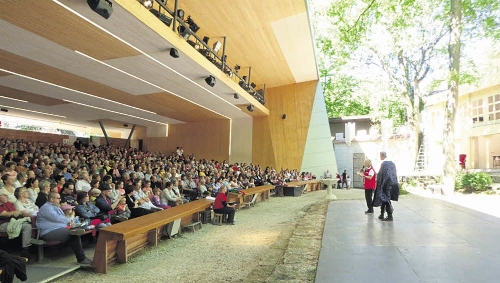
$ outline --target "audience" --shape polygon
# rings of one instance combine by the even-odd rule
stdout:
[[[31,224],[27,221],[21,220],[25,217],[29,217],[31,215],[25,210],[20,211],[15,209],[14,205],[8,200],[9,197],[7,193],[4,189],[0,189],[0,232],[6,232],[10,235],[8,236],[14,238],[21,234],[22,240],[22,249],[21,256],[25,257],[29,257],[29,248],[31,244],[43,244],[43,241],[32,239],[32,229]],[[7,226],[8,227],[12,219],[17,219],[14,221],[19,221],[20,225],[17,235],[12,234],[12,232],[8,232]]]
[[[40,238],[45,241],[58,241],[63,243],[68,242],[72,249],[76,257],[78,263],[84,265],[89,265],[93,262],[87,258],[82,247],[80,236],[81,234],[79,229],[74,234],[67,227],[73,224],[71,220],[66,217],[60,206],[60,195],[55,192],[51,192],[48,197],[48,201],[41,207],[37,217],[36,223],[37,227],[40,231]]]
[[[230,164],[224,161],[197,159],[194,154],[186,155],[181,147],[170,155],[157,152],[142,152],[136,149],[115,148],[104,146],[85,145],[80,142],[76,145],[50,144],[0,138],[0,157],[2,161],[0,168],[0,187],[5,194],[0,197],[11,203],[8,209],[16,210],[16,217],[35,215],[44,239],[58,239],[71,245],[79,263],[88,262],[81,248],[81,241],[75,231],[69,231],[66,227],[70,223],[76,222],[71,206],[76,206],[76,215],[81,217],[82,223],[86,219],[95,220],[96,226],[110,225],[110,217],[112,222],[121,221],[151,213],[152,209],[159,210],[182,204],[206,196],[216,197],[215,209],[229,215],[228,224],[234,223],[234,208],[227,204],[226,194],[228,189],[238,190],[262,185],[266,183],[275,184],[312,178],[311,173],[285,169],[279,172],[269,167],[264,168],[250,163],[240,163]],[[66,204],[66,215],[58,206],[62,204]],[[89,197],[95,197],[96,207],[89,202]],[[87,194],[95,189],[99,194]],[[23,240],[23,248],[29,242]],[[90,210],[94,215],[87,215]],[[74,197],[78,193],[77,202]],[[4,211],[7,205],[3,203]]]

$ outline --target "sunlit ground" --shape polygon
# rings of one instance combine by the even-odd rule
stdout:
[[[436,194],[432,194],[429,190],[425,190],[418,188],[408,188],[408,191],[414,194],[429,198],[434,198],[449,202],[481,212],[487,214],[500,218],[500,195],[473,194],[466,194],[456,193],[451,196],[447,196]]]

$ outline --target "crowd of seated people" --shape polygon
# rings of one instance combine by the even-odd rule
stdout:
[[[61,242],[68,242],[75,253],[78,262],[84,263],[88,262],[81,249],[80,233],[67,228],[73,223],[60,208],[60,204],[67,204],[75,209],[75,215],[95,229],[91,234],[96,235],[100,228],[122,221],[179,205],[207,196],[217,197],[220,191],[239,190],[266,184],[280,185],[292,181],[312,179],[311,173],[285,169],[278,172],[271,167],[262,168],[258,165],[242,163],[228,164],[225,160],[221,162],[213,160],[197,159],[194,154],[185,155],[181,146],[171,154],[144,152],[134,149],[114,148],[105,146],[85,145],[78,143],[72,145],[0,139],[0,173],[1,179],[0,188],[4,194],[3,198],[23,213],[7,213],[16,217],[29,215],[37,217],[37,225],[41,231],[41,239],[55,239]],[[221,200],[217,208],[225,211],[230,208]],[[23,249],[30,242],[23,241]],[[62,228],[69,231],[62,232]]]

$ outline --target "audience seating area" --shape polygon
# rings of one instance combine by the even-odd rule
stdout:
[[[261,201],[268,200],[272,190],[277,186],[296,181],[303,188],[311,190],[320,189],[320,181],[301,181],[312,179],[311,173],[304,172],[300,174],[297,170],[283,170],[279,172],[270,167],[262,168],[257,165],[243,163],[228,164],[224,161],[207,160],[185,155],[181,146],[170,155],[159,153],[142,152],[136,149],[129,149],[100,146],[84,145],[77,141],[72,145],[57,143],[45,143],[37,141],[11,140],[0,138],[1,175],[21,176],[23,172],[30,178],[39,180],[41,185],[43,180],[49,182],[51,191],[63,186],[55,182],[58,176],[64,176],[66,181],[74,184],[87,176],[86,183],[93,184],[100,182],[107,175],[111,176],[113,182],[117,187],[120,181],[130,185],[142,181],[143,185],[142,189],[145,193],[157,188],[164,191],[169,182],[182,191],[196,191],[198,196],[191,194],[185,196],[191,197],[191,201],[187,203],[114,224],[99,230],[93,265],[98,273],[106,273],[110,264],[127,262],[128,257],[147,246],[156,246],[165,228],[179,221],[182,227],[200,226],[200,212],[210,210],[213,201],[202,197],[201,192],[208,191],[208,195],[215,196],[220,187],[226,186],[237,191],[227,193],[228,203],[235,202],[237,208],[244,206],[250,207]],[[58,242],[47,242],[38,247],[38,261],[42,260],[44,256],[43,246],[62,244]],[[38,231],[36,225],[36,216],[32,218],[33,238],[38,239]],[[22,185],[26,184],[26,179],[17,178]],[[0,237],[7,237],[6,233],[0,233]],[[224,216],[218,218],[220,224]],[[0,186],[4,185],[0,179]]]

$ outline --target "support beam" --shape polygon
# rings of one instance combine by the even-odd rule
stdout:
[[[133,125],[133,126],[131,130],[125,145],[125,149],[127,150],[130,144],[130,140],[132,136],[135,129],[136,125]]]
[[[107,134],[104,127],[103,123],[100,121],[99,120],[99,124],[104,135],[107,143],[107,146],[110,146],[110,142]]]

